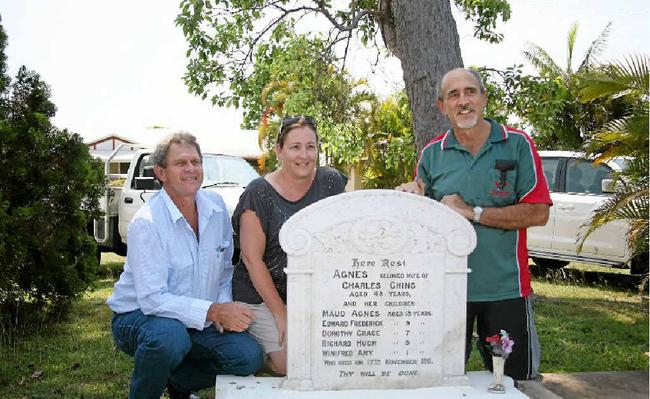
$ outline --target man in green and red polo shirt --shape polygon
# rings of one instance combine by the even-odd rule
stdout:
[[[485,338],[506,330],[515,342],[512,353],[506,362],[505,373],[516,379],[534,379],[538,372],[540,356],[539,342],[535,327],[526,241],[526,227],[547,224],[551,200],[539,157],[532,140],[523,132],[506,127],[482,116],[488,100],[486,90],[478,72],[459,68],[447,72],[438,84],[437,106],[449,120],[452,128],[425,146],[420,157],[415,181],[401,185],[398,190],[427,195],[453,209],[473,223],[477,236],[477,246],[468,259],[468,267],[472,270],[468,277],[467,329],[466,356],[470,355],[473,324],[476,319],[479,342],[485,342]],[[491,357],[478,345],[486,365],[491,370]]]

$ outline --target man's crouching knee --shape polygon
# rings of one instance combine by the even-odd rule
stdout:
[[[243,376],[252,375],[262,368],[264,359],[262,350],[259,344],[251,336],[246,333],[241,333],[240,343],[237,347],[238,351],[237,357],[233,360],[232,365],[233,369],[231,371],[233,375]]]

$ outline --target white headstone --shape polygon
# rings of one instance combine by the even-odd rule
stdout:
[[[282,388],[293,390],[403,389],[448,385],[459,386],[469,385],[464,370],[467,257],[476,245],[475,232],[469,222],[452,210],[426,197],[389,190],[367,190],[343,194],[320,201],[298,212],[285,223],[280,233],[280,242],[288,257],[288,365],[288,374]]]

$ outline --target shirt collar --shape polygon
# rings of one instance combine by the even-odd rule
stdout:
[[[505,126],[498,123],[494,120],[487,118],[484,119],[491,124],[490,134],[488,138],[488,142],[494,143],[507,140],[508,136],[507,130]],[[465,148],[460,145],[455,136],[452,129],[449,129],[445,134],[445,136],[441,142],[441,146],[443,150],[448,149],[456,149]]]
[[[204,217],[209,218],[213,212],[222,212],[226,210],[218,203],[211,200],[203,190],[198,190],[195,199],[197,206],[198,213],[200,218]],[[184,217],[176,205],[165,190],[164,187],[159,191],[164,203],[174,223],[180,219]]]
[[[176,205],[168,194],[164,187],[159,192],[167,209],[174,223],[184,216],[182,214]]]
[[[213,199],[209,196],[205,190],[199,190],[196,197],[196,201],[200,217],[203,215],[210,217],[212,213],[219,212],[225,212],[226,210],[223,205],[218,202],[213,201]]]

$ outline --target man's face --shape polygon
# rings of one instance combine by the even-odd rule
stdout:
[[[166,190],[172,197],[193,197],[201,186],[203,179],[202,161],[196,148],[190,144],[179,144],[173,143],[169,148],[166,159],[166,167],[162,167],[158,165],[154,167],[156,174]]]
[[[439,109],[450,121],[452,128],[457,129],[473,129],[482,118],[484,109],[487,103],[487,94],[481,92],[479,83],[471,73],[463,70],[457,70],[450,72],[443,77],[442,88],[443,100],[437,100],[437,105]]]

